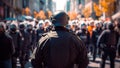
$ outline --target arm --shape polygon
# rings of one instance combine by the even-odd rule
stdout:
[[[106,37],[105,36],[106,32],[104,30],[98,38],[97,43],[98,48],[102,49],[101,45],[104,44],[105,44],[105,39]]]
[[[46,37],[42,37],[39,42],[37,47],[34,51],[33,56],[33,58],[31,62],[34,68],[42,68],[43,67],[43,63],[44,57],[46,54],[43,54],[48,52],[45,52],[49,49],[47,49],[49,44],[48,42],[47,44],[48,40]]]
[[[90,40],[90,33],[88,31],[87,36],[87,43],[89,46]]]
[[[12,38],[9,39],[10,51],[10,52],[12,56],[15,52],[15,49]]]
[[[76,49],[78,53],[77,60],[76,59],[78,66],[78,68],[87,68],[89,61],[87,54],[87,50],[84,43],[78,38],[76,37],[74,37],[74,41],[76,46]]]

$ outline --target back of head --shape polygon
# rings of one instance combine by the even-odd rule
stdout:
[[[19,30],[24,30],[25,28],[25,24],[21,23],[19,25]]]
[[[55,12],[51,18],[52,24],[56,26],[66,26],[68,23],[69,18],[67,14],[68,13],[66,13],[63,11],[59,11]]]
[[[114,24],[113,23],[109,23],[107,24],[108,28],[108,29],[113,30],[114,30]]]
[[[15,24],[11,24],[10,26],[10,30],[14,32],[17,30],[17,26]]]

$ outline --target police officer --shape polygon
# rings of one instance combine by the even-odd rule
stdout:
[[[28,61],[30,57],[31,52],[33,51],[33,47],[35,46],[36,38],[36,34],[34,28],[33,30],[33,25],[32,24],[28,24],[26,30],[26,31],[28,35],[28,42],[27,49],[26,60]]]
[[[45,33],[43,25],[43,23],[39,23],[39,26],[37,30],[37,43],[41,37],[43,33]]]
[[[25,68],[26,60],[25,60],[27,52],[28,49],[27,49],[29,42],[28,43],[29,37],[29,36],[27,32],[25,30],[26,28],[24,24],[22,23],[19,24],[20,40],[20,60],[21,68]]]
[[[118,49],[118,56],[116,57],[120,58],[120,18],[119,18],[114,21],[115,25],[116,25],[115,30],[119,35],[118,38],[119,36],[118,45],[117,43]]]
[[[10,27],[10,31],[8,33],[12,38],[13,39],[13,43],[15,48],[15,52],[12,59],[12,64],[13,68],[16,68],[17,58],[19,57],[20,51],[20,35],[18,31],[17,30],[17,26],[15,24],[11,24]]]
[[[88,62],[87,51],[83,42],[74,34],[69,32],[69,30],[64,27],[68,24],[68,16],[65,12],[61,11],[57,11],[59,12],[55,12],[54,16],[52,18],[52,22],[55,27],[53,28],[56,28],[52,31],[51,31],[44,35],[43,36],[39,41],[39,45],[37,46],[39,46],[36,50],[35,54],[35,58],[33,59],[32,60],[32,64],[34,68],[43,68],[41,67],[50,68],[73,68],[74,64],[78,64],[78,68],[86,68],[88,64]]]
[[[97,40],[100,35],[102,31],[101,24],[102,23],[98,22],[95,24],[96,26],[97,27],[93,30],[92,34],[92,38],[93,48],[93,61],[95,61],[97,52],[97,47],[96,43],[97,45]],[[98,50],[99,52],[100,53],[100,50]],[[101,54],[99,54],[99,55],[100,55]]]
[[[107,24],[108,29],[103,31],[99,37],[98,39],[98,43],[97,43],[99,48],[102,50],[102,59],[100,68],[105,68],[105,62],[108,56],[109,56],[110,60],[110,68],[115,68],[115,61],[116,53],[116,49],[117,45],[118,37],[117,33],[114,31],[114,27],[113,23],[108,23],[110,24]]]
[[[84,23],[81,24],[81,28],[77,33],[77,34],[85,44],[88,50],[89,53],[89,48],[90,38],[90,34],[87,30],[87,25]]]
[[[12,68],[12,57],[15,51],[15,48],[14,47],[12,38],[6,34],[5,29],[5,27],[3,23],[1,21],[0,24],[0,68]]]

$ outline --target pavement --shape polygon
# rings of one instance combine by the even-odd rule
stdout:
[[[89,62],[88,68],[100,68],[101,58],[97,57],[95,62],[92,61],[92,58],[93,57],[89,56],[90,64]],[[120,58],[116,58],[115,61],[115,68],[120,68]],[[108,58],[106,61],[105,68],[110,68],[110,62]]]
[[[90,60],[88,67],[89,68],[100,68],[100,66],[101,58],[97,57],[95,62],[92,62],[92,58],[93,57],[89,56],[89,60]],[[115,63],[115,68],[120,68],[120,58],[116,58]],[[25,68],[33,68],[31,64],[30,59],[29,62],[26,63]],[[109,65],[110,67],[110,63],[108,59],[106,62],[106,64],[105,68],[110,68]],[[17,68],[21,68],[20,67],[19,59],[16,60],[18,60],[17,64]],[[76,67],[75,66],[75,68],[76,68]]]

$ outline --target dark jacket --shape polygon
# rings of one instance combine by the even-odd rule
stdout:
[[[12,39],[11,37],[5,34],[3,35],[1,35],[0,38],[0,61],[5,60],[6,60],[10,59],[15,51],[15,50]]]
[[[101,27],[100,29],[96,28],[97,29],[93,30],[92,35],[92,43],[96,46],[98,38],[102,32],[102,31]]]
[[[27,48],[29,43],[28,40],[29,40],[29,36],[27,32],[25,31],[20,31],[20,50],[24,52],[27,52],[28,48]]]
[[[43,33],[45,33],[44,29],[37,29],[37,34],[35,35],[37,35],[36,39],[37,37],[37,42],[38,42],[40,38],[41,38]]]
[[[118,35],[118,39],[119,37],[117,45],[118,49],[118,54],[120,57],[120,28],[119,27],[115,27],[115,31],[117,32],[119,36]]]
[[[9,34],[12,38],[13,39],[13,43],[15,48],[15,52],[13,56],[15,57],[19,57],[20,53],[20,36],[19,32],[15,31],[17,32],[11,32],[10,30]]]
[[[97,44],[99,48],[112,47],[116,48],[117,46],[118,39],[118,35],[117,32],[113,31],[115,30],[110,30],[106,29],[108,30],[104,30],[101,34],[98,39]],[[100,44],[105,44],[101,46]]]
[[[28,35],[28,49],[33,49],[31,48],[35,45],[36,39],[36,35],[35,30],[30,30],[32,31],[26,30],[26,32]]]
[[[77,34],[81,39],[84,43],[88,45],[90,42],[90,33],[86,30],[81,30],[83,29],[79,30]]]
[[[17,32],[11,32],[10,30],[9,35],[12,37],[15,48],[15,49],[19,49],[20,47],[20,36],[19,32],[15,31]]]
[[[63,27],[56,27],[55,30],[48,33],[42,37],[39,41],[39,48],[36,50],[35,55],[35,59],[32,60],[32,64],[34,68],[44,68],[41,66],[44,66],[46,68],[73,68],[74,64],[78,64],[78,68],[86,68],[88,64],[87,50],[86,49],[84,44],[75,34],[71,33],[66,29]]]

